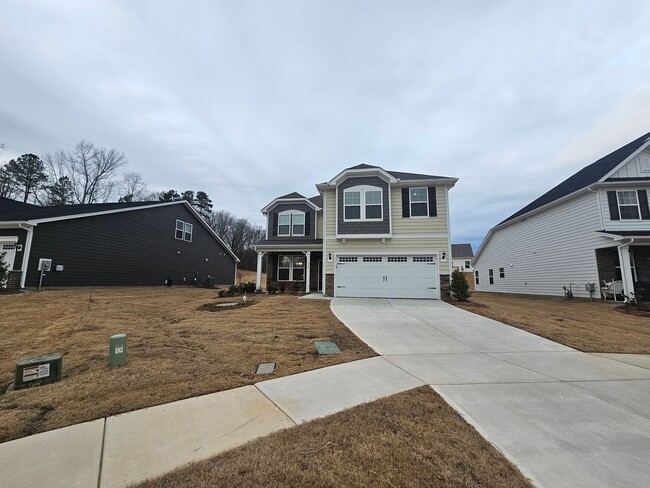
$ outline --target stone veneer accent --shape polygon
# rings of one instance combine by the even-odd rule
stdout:
[[[20,282],[22,274],[22,271],[10,271],[9,270],[6,284],[6,288],[9,289],[20,289]]]
[[[333,287],[334,289],[334,274],[326,274],[326,287],[324,295],[332,297],[334,296]]]
[[[441,294],[441,299],[447,300],[451,300],[450,285],[450,275],[446,274],[441,274],[440,276]]]

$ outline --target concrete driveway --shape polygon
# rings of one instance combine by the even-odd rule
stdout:
[[[331,306],[335,315],[363,340],[390,362],[436,390],[471,424],[496,446],[539,486],[554,487],[615,487],[648,486],[650,478],[650,356],[584,353],[438,301],[367,299],[333,299]]]

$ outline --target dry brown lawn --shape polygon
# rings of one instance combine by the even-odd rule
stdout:
[[[615,309],[621,305],[599,300],[590,301],[582,299],[567,300],[562,297],[528,296],[475,292],[468,303],[452,302],[456,306],[530,332],[585,352],[650,354],[650,318],[625,314]]]
[[[241,487],[366,487],[370,486],[389,487],[528,487],[532,486],[511,463],[468,424],[429,387],[421,387],[270,435],[208,460],[179,469],[160,478],[143,483],[140,488],[212,487],[216,486]]]
[[[216,291],[197,288],[123,288],[119,289],[97,289],[55,290],[0,296],[2,338],[0,362],[0,442],[85,421],[180,399],[255,383],[268,378],[287,375],[373,356],[374,352],[349,331],[331,312],[327,301],[300,300],[295,296],[252,296],[255,303],[244,308],[214,312],[197,310],[203,304],[241,299],[215,299]],[[13,379],[18,359],[53,352],[63,353],[63,379],[58,383],[2,394]],[[128,365],[120,368],[108,368],[108,341],[111,334],[126,333],[128,337]],[[340,355],[318,356],[313,343],[317,340],[334,340],[343,351]],[[269,376],[255,376],[254,369],[261,362],[277,362],[277,372]]]

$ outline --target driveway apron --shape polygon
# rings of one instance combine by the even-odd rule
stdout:
[[[334,314],[359,337],[388,361],[435,389],[472,425],[522,470],[539,487],[615,487],[648,486],[650,475],[650,357],[612,354],[587,354],[540,337],[457,308],[440,301],[373,299],[336,299],[330,304]]]

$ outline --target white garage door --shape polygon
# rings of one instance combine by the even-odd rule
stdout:
[[[383,256],[361,255],[342,255],[337,257],[335,276],[335,296],[340,297],[416,298],[439,298],[438,278],[439,274],[437,255],[387,255]]]

